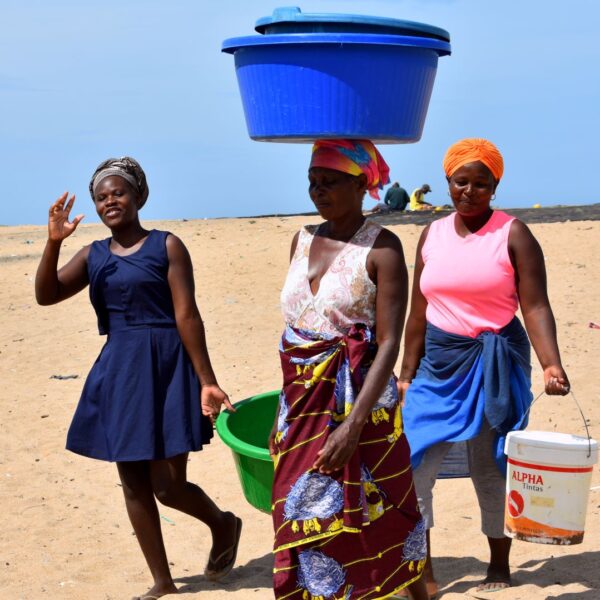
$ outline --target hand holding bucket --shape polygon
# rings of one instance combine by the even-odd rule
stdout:
[[[537,431],[515,431],[508,433],[504,450],[508,457],[505,520],[505,536],[537,543],[569,545],[581,543],[583,539],[587,505],[593,465],[598,461],[598,443],[590,437],[585,418],[572,391],[570,391],[584,421],[587,437],[582,437],[564,433]],[[544,392],[531,403],[538,400]]]

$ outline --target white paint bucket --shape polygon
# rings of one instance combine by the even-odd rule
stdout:
[[[522,540],[539,543],[568,545],[582,543],[586,513],[593,466],[598,461],[598,445],[595,440],[563,433],[535,431],[515,431],[508,434],[505,445],[505,453],[508,457],[505,515],[505,535]]]

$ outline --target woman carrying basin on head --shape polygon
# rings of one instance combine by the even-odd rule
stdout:
[[[324,222],[304,228],[293,238],[289,271],[281,296],[286,327],[280,346],[284,382],[277,417],[269,443],[276,465],[273,493],[274,549],[275,557],[274,586],[276,598],[387,598],[407,586],[416,600],[428,598],[420,578],[426,554],[424,525],[417,505],[397,389],[392,371],[397,357],[407,301],[407,274],[401,243],[395,235],[363,216],[362,203],[366,191],[377,198],[377,189],[389,181],[387,164],[370,141],[330,140],[315,143],[308,173],[309,194]]]

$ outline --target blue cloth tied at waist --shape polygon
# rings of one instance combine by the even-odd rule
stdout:
[[[526,414],[532,400],[531,387],[530,347],[527,334],[517,317],[497,333],[484,332],[474,338],[446,332],[430,323],[426,325],[425,352],[416,375],[408,390],[403,415],[405,432],[411,447],[411,461],[414,469],[419,465],[427,448],[441,442],[462,442],[477,436],[486,421],[497,433],[494,453],[499,469],[505,474],[504,442],[507,432],[526,426]]]

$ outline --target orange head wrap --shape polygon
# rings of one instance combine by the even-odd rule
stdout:
[[[447,177],[451,177],[455,171],[466,164],[473,162],[480,161],[490,170],[496,181],[500,180],[503,174],[504,168],[503,158],[496,146],[489,141],[481,138],[465,138],[452,145],[447,151],[443,161],[443,167]]]

